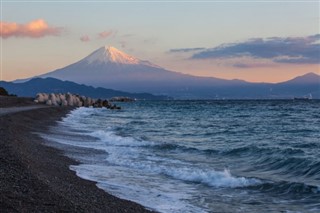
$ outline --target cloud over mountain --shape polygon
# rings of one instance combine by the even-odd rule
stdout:
[[[110,31],[105,31],[101,32],[98,34],[99,38],[103,38],[101,39],[106,38],[112,35],[113,33],[113,31],[109,30]]]
[[[41,19],[39,19],[30,22],[26,24],[20,24],[13,22],[0,22],[0,37],[4,38],[15,37],[24,37],[35,38],[39,38],[47,36],[57,36],[61,34],[62,30],[62,28],[58,27],[53,27],[48,25],[45,20]]]
[[[98,33],[97,34],[97,38],[95,39],[103,39],[111,37],[112,35],[114,36],[116,32],[111,30],[107,30],[109,31],[105,31]],[[93,40],[91,39],[92,37],[87,34],[84,34],[86,35],[82,35],[80,38],[80,41],[84,42],[88,42]]]
[[[80,39],[82,42],[86,42],[90,41],[90,37],[88,35],[84,35],[80,37]]]
[[[249,57],[257,59],[268,59],[274,62],[279,63],[286,63],[309,64],[320,64],[320,34],[310,36],[304,37],[288,37],[284,38],[278,37],[265,38],[267,39],[259,38],[251,39],[243,42],[223,44],[214,48],[210,48],[197,53],[193,54],[191,58],[194,59],[217,59],[232,58]]]

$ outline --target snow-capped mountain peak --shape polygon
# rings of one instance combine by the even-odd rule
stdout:
[[[139,64],[144,63],[144,62],[138,59],[119,50],[114,47],[110,46],[106,46],[98,49],[83,60],[86,60],[89,64],[96,63],[108,63],[127,64]]]
[[[107,64],[111,63],[119,65],[141,65],[148,66],[156,68],[162,68],[158,66],[147,61],[141,60],[135,57],[125,53],[112,46],[105,46],[98,49],[82,60],[80,61],[84,61],[88,64]]]

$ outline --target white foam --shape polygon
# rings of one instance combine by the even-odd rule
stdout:
[[[129,168],[112,166],[94,165],[89,165],[81,164],[83,165],[71,166],[72,170],[76,171],[77,175],[85,179],[96,181],[98,182],[97,186],[118,197],[131,200],[139,203],[145,206],[160,212],[173,213],[178,213],[191,212],[198,213],[207,212],[203,209],[192,205],[187,201],[194,199],[193,195],[197,195],[197,191],[186,184],[172,180],[166,180],[158,176],[152,176],[145,174],[140,174]]]
[[[187,168],[183,168],[181,169],[171,170],[167,171],[167,174],[179,179],[189,181],[197,182],[209,185],[209,186],[218,187],[232,187],[230,188],[239,187],[245,187],[247,186],[261,184],[261,181],[253,178],[237,177],[232,176],[229,170],[225,169],[224,171],[206,170],[198,169]]]
[[[120,146],[136,147],[150,145],[154,143],[146,141],[136,139],[131,137],[122,137],[117,135],[113,132],[110,129],[109,131],[103,130],[98,130],[88,134],[91,136],[96,137],[105,142],[109,144],[109,145]]]
[[[72,129],[79,130],[92,130],[96,129],[97,125],[94,121],[96,121],[94,119],[90,119],[90,117],[99,115],[99,113],[104,112],[104,114],[106,110],[98,108],[91,108],[81,107],[71,111],[71,112],[68,116],[64,118],[61,122],[62,125]]]
[[[261,184],[260,180],[253,178],[238,177],[232,176],[229,170],[219,171],[212,169],[207,169],[199,168],[193,165],[189,165],[183,162],[176,160],[163,159],[158,157],[147,157],[141,160],[137,155],[132,154],[130,158],[125,157],[121,157],[129,153],[122,153],[116,156],[111,153],[107,160],[115,165],[132,168],[140,171],[146,173],[165,175],[179,180],[195,182],[205,184],[212,187],[224,187],[228,188],[243,187],[254,185]]]
[[[77,147],[82,148],[91,148],[93,149],[105,151],[105,145],[102,143],[98,141],[90,140],[85,140],[87,141],[82,140],[79,138],[69,139],[71,138],[57,137],[57,136],[53,134],[49,134],[43,135],[45,134],[39,134],[40,136],[48,141],[57,143],[65,145]]]
[[[181,180],[202,183],[214,187],[242,187],[259,184],[262,182],[254,178],[236,177],[232,176],[228,168],[223,171],[217,171],[213,169],[203,169],[179,160],[160,157],[144,148],[145,145],[150,145],[155,143],[144,141],[138,141],[130,137],[123,137],[115,135],[113,132],[108,132],[99,130],[92,133],[91,136],[95,136],[108,143],[108,147],[106,149],[110,154],[107,160],[115,165],[124,167],[133,168],[145,173],[162,174]]]
[[[197,164],[189,163],[181,159],[176,159],[172,156],[163,155],[161,150],[151,149],[155,145],[159,145],[159,143],[139,139],[132,137],[123,137],[117,134],[113,129],[112,122],[104,122],[108,117],[108,111],[90,108],[78,108],[60,123],[60,131],[65,132],[71,131],[74,135],[79,136],[74,139],[59,137],[55,135],[46,136],[48,139],[59,143],[87,148],[100,149],[108,153],[103,162],[95,162],[95,164],[82,164],[70,167],[79,177],[97,182],[99,187],[119,197],[137,202],[147,207],[155,209],[161,212],[175,213],[184,212],[207,212],[204,208],[197,207],[192,203],[199,198],[199,193],[197,185],[207,188],[223,188],[244,187],[261,183],[261,181],[253,178],[238,177],[231,175],[230,170],[217,171],[205,164]],[[81,138],[82,135],[94,137],[95,139],[86,141]],[[95,119],[96,116],[101,119]]]

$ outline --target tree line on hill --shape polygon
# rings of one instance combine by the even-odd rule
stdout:
[[[0,88],[0,96],[17,96],[13,94],[9,94],[7,90],[5,88],[1,87]]]

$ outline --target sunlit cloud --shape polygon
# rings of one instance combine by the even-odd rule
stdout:
[[[86,42],[90,41],[90,37],[88,35],[84,35],[80,37],[80,39],[82,42]]]
[[[112,37],[116,37],[115,36],[117,32],[118,31],[108,30],[110,31],[105,31],[98,33],[97,32],[97,37],[94,36],[94,35],[89,36],[88,34],[81,36],[80,39],[82,42],[87,42],[92,41],[92,37],[96,37],[94,39],[103,39],[108,38],[112,36]]]
[[[99,33],[98,36],[98,37],[103,39],[106,38],[110,37],[113,33],[114,32],[110,30],[108,31],[104,31]]]
[[[15,37],[24,37],[35,38],[39,38],[47,36],[59,36],[61,33],[63,29],[60,27],[52,27],[47,24],[45,20],[41,19],[39,19],[30,22],[26,24],[20,24],[13,22],[0,22],[0,37],[4,38]]]
[[[249,57],[255,59],[268,59],[274,62],[279,63],[309,64],[320,64],[320,34],[304,37],[285,37],[287,38],[274,37],[263,39],[261,38],[251,39],[244,42],[224,44],[214,48],[206,49],[200,52],[193,54],[191,58],[194,59],[225,59],[232,58]]]

